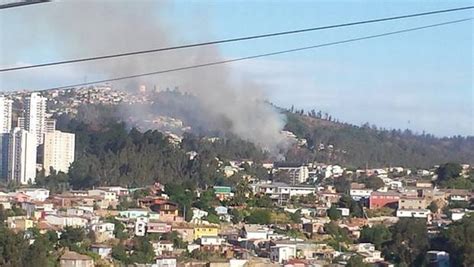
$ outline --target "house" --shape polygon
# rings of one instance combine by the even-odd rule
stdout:
[[[209,225],[200,225],[194,227],[194,231],[193,236],[194,240],[196,240],[204,236],[218,236],[219,230],[219,228],[215,226]]]
[[[172,230],[177,232],[179,235],[185,242],[192,243],[194,239],[194,228],[185,224],[181,224],[177,225],[173,225]]]
[[[106,186],[102,187],[98,187],[97,189],[106,191],[110,192],[114,192],[118,197],[125,196],[126,196],[129,194],[129,190],[126,188],[125,188],[118,186]]]
[[[111,255],[112,249],[112,247],[108,245],[98,244],[92,244],[90,248],[91,248],[91,251],[99,255],[100,255],[101,258],[107,258]]]
[[[448,253],[444,251],[436,251],[432,250],[434,251],[428,251],[426,255],[427,263],[428,263],[427,266],[444,267],[449,267],[450,265],[450,260],[449,253]]]
[[[135,222],[135,228],[134,226],[135,231],[135,235],[138,236],[144,236],[146,233],[146,227],[148,222],[148,218],[146,217],[138,217]]]
[[[466,201],[466,202],[470,201],[472,194],[469,190],[461,189],[448,189],[450,190],[446,190],[449,196],[449,201]]]
[[[154,204],[150,206],[150,209],[155,212],[159,213],[160,220],[162,221],[169,222],[174,222],[181,221],[185,220],[183,218],[179,216],[179,213],[178,204],[167,200],[161,200],[163,199],[159,200],[155,200]]]
[[[147,233],[166,233],[171,232],[172,228],[171,225],[168,224],[164,222],[149,221],[147,224],[146,229]]]
[[[90,225],[90,229],[94,232],[96,240],[96,242],[104,242],[111,239],[115,238],[114,234],[115,226],[116,225],[112,223],[102,222],[101,223],[97,223],[93,224]]]
[[[94,267],[94,260],[90,257],[86,255],[83,255],[73,251],[66,251],[60,258],[60,267]]]
[[[369,201],[369,208],[372,209],[376,209],[385,207],[389,207],[394,208],[398,207],[398,202],[400,198],[400,193],[393,191],[381,192],[375,191],[370,194]]]
[[[15,192],[24,194],[30,197],[31,200],[36,201],[44,201],[49,197],[50,191],[46,189],[40,188],[21,188],[23,189],[19,189]]]
[[[228,199],[233,196],[233,193],[231,191],[231,187],[225,186],[214,186],[213,188],[216,196],[218,199],[222,201],[223,200]]]
[[[34,227],[34,223],[33,220],[28,219],[26,216],[10,216],[8,217],[7,218],[7,224],[8,228],[17,230],[21,231],[25,231],[26,230]]]
[[[198,223],[202,222],[203,218],[207,217],[208,216],[208,212],[197,208],[192,207],[193,214],[192,212],[193,216],[191,221]]]
[[[296,244],[292,243],[279,243],[279,242],[274,245],[270,247],[270,260],[274,262],[282,263],[294,258],[296,258]]]
[[[291,186],[285,183],[277,182],[272,183],[260,183],[252,185],[253,190],[255,194],[264,194],[270,197],[274,201],[280,204],[286,203],[291,197],[296,196],[304,196],[312,194],[316,194],[317,189],[315,186],[299,185],[293,185]]]
[[[156,259],[156,266],[159,267],[176,267],[177,265],[177,261],[175,257],[158,256]]]
[[[148,217],[149,213],[149,211],[144,209],[130,209],[123,211],[119,211],[119,215],[120,217],[124,217],[130,219],[135,219],[139,217]]]
[[[375,249],[375,245],[371,243],[360,243],[355,245],[355,251],[364,258],[363,261],[367,263],[375,263],[381,261],[385,260],[384,259],[381,255],[381,251],[379,251]]]
[[[157,256],[164,255],[170,255],[174,248],[173,243],[172,241],[166,240],[159,240],[161,241],[152,242],[152,245]]]
[[[421,197],[403,196],[399,198],[398,205],[398,209],[405,210],[409,210],[426,209],[429,204],[430,203],[427,204],[425,199]]]
[[[94,189],[92,190],[88,190],[88,196],[101,196],[104,200],[109,201],[118,201],[118,197],[115,191],[107,191],[98,189]]]
[[[371,189],[365,188],[365,185],[363,184],[355,183],[351,183],[350,190],[350,196],[351,196],[353,200],[357,201],[365,199],[369,199],[371,194],[374,191]]]
[[[230,222],[231,217],[228,213],[228,208],[223,206],[219,206],[215,208],[216,213],[220,220],[223,221]]]
[[[88,219],[83,217],[77,216],[66,216],[51,214],[47,214],[44,216],[44,220],[50,224],[53,225],[61,227],[71,226],[74,227],[85,227],[88,223]]]
[[[202,236],[200,239],[200,245],[207,246],[219,246],[223,243],[223,239],[218,236]]]
[[[398,209],[396,215],[397,217],[402,218],[425,218],[429,219],[431,212],[429,209]]]
[[[252,224],[247,224],[245,225],[244,225],[241,231],[241,236],[246,239],[251,240],[265,239],[264,240],[268,239],[268,235],[273,232],[268,227],[260,225]]]

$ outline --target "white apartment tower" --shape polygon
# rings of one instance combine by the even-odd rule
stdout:
[[[54,170],[59,171],[66,173],[68,172],[70,164],[74,161],[75,145],[75,134],[71,133],[67,133],[55,130],[51,132],[46,132],[44,135],[43,165],[46,176],[50,174],[50,168],[52,167]]]
[[[25,112],[24,125],[24,129],[31,133],[36,135],[36,139],[38,145],[43,143],[43,135],[45,131],[46,102],[46,98],[42,96],[35,92],[25,99]]]
[[[8,133],[11,131],[12,121],[12,105],[13,101],[4,97],[5,96],[0,96],[0,133]]]
[[[37,143],[36,136],[23,129],[15,127],[9,136],[8,143],[8,172],[7,177],[9,181],[15,181],[20,184],[35,183],[36,169]]]

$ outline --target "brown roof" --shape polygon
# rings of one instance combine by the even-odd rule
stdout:
[[[63,260],[92,260],[92,258],[86,255],[80,254],[73,251],[66,251],[61,257],[60,259]]]

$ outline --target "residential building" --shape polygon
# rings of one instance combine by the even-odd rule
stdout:
[[[172,257],[160,256],[156,258],[156,266],[159,267],[176,267],[177,265],[177,261],[175,257]]]
[[[43,160],[43,167],[45,171],[45,175],[49,175],[51,168],[59,172],[67,173],[71,164],[74,160],[75,146],[75,134],[71,133],[67,133],[55,130],[51,132],[46,132],[44,135]]]
[[[16,127],[9,136],[8,145],[8,172],[7,176],[9,181],[14,181],[20,184],[34,183],[36,175],[36,165],[37,149],[35,136],[25,130]]]
[[[221,201],[229,198],[233,196],[233,194],[231,191],[231,187],[225,186],[215,186],[213,187],[216,197]]]
[[[161,240],[159,241],[153,242],[152,245],[154,249],[156,255],[159,256],[163,255],[167,255],[171,254],[172,251],[173,253],[174,245],[173,247],[173,242],[168,240]]]
[[[24,119],[24,129],[28,131],[36,136],[36,144],[43,144],[43,135],[45,132],[46,105],[46,98],[43,97],[36,92],[35,92],[25,99],[25,113],[26,115]]]
[[[12,105],[13,101],[4,97],[5,96],[0,96],[0,133],[8,133],[11,131],[12,123]]]
[[[308,181],[309,177],[309,171],[308,166],[304,165],[284,164],[279,163],[277,169],[278,171],[285,172],[287,173],[289,177],[287,182],[293,185],[304,183]]]
[[[426,255],[427,261],[427,266],[430,267],[450,267],[450,260],[449,253],[448,253],[444,251],[428,251]]]
[[[425,218],[429,219],[431,212],[429,209],[398,209],[396,215],[397,213],[397,217],[402,218]]]
[[[18,193],[22,193],[27,195],[30,196],[31,200],[34,201],[40,201],[42,202],[46,200],[50,196],[50,192],[48,189],[40,188],[22,188],[15,191]]]
[[[159,222],[149,221],[147,225],[147,233],[166,233],[171,232],[172,228],[171,225],[163,222]]]
[[[196,240],[204,236],[218,236],[219,231],[218,227],[210,225],[200,225],[194,227],[194,240]]]
[[[273,246],[270,247],[270,260],[274,262],[282,263],[287,261],[293,258],[296,258],[296,244],[284,243],[278,243]]]
[[[267,227],[262,225],[252,224],[245,224],[241,231],[241,236],[246,239],[251,240],[264,239],[268,239],[268,235],[274,232]]]
[[[86,255],[83,255],[73,251],[69,251],[67,250],[60,258],[60,267],[94,267],[94,260],[90,257]]]
[[[398,206],[398,202],[400,198],[400,193],[393,191],[382,192],[374,191],[376,192],[372,192],[369,198],[369,207],[370,209],[374,209],[386,207],[396,208]]]
[[[373,190],[368,188],[367,187],[366,189],[364,184],[352,183],[350,189],[350,196],[351,196],[353,200],[357,201],[365,199],[369,199]]]
[[[405,210],[411,210],[426,209],[429,204],[430,203],[426,203],[425,199],[420,197],[403,196],[402,198],[401,196],[398,202],[398,209]]]
[[[111,255],[112,249],[112,247],[108,245],[100,244],[92,244],[90,248],[91,248],[91,251],[99,255],[102,259],[107,258]]]

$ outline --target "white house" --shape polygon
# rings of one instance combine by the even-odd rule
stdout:
[[[219,246],[222,244],[223,240],[223,239],[217,236],[202,236],[200,239],[200,244],[204,246]]]
[[[160,256],[156,258],[156,266],[159,267],[176,267],[177,265],[177,263],[176,258],[172,257],[168,257]]]
[[[99,255],[100,255],[101,258],[107,258],[111,255],[112,247],[107,245],[99,244],[94,244],[92,245],[91,246],[91,251]]]
[[[52,225],[60,226],[63,227],[67,226],[78,227],[84,227],[88,224],[88,220],[86,218],[75,216],[63,216],[52,214],[46,214],[44,218],[46,221]]]
[[[274,262],[282,263],[296,257],[296,245],[294,244],[278,244],[270,247],[270,260]]]
[[[166,240],[159,240],[161,241],[152,242],[152,245],[157,256],[165,255],[172,252],[174,248],[173,243],[172,241]]]
[[[397,217],[404,218],[429,218],[431,211],[428,209],[419,209],[415,210],[403,209],[398,209],[396,215]]]
[[[364,188],[351,188],[350,191],[350,196],[351,196],[353,200],[358,201],[362,199],[369,199],[370,196],[373,191],[372,189]]]
[[[23,188],[16,191],[18,193],[22,193],[27,195],[34,201],[44,201],[49,197],[50,191],[46,189],[40,188]]]
[[[273,232],[268,227],[259,225],[250,224],[246,224],[243,228],[242,230],[242,234],[241,235],[246,239],[268,239],[268,235]]]

